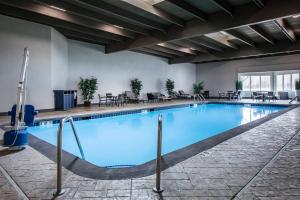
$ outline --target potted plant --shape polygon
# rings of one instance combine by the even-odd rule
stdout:
[[[175,87],[175,82],[173,80],[169,79],[167,79],[166,84],[166,89],[169,96],[172,96],[174,92],[173,91]]]
[[[300,80],[297,80],[295,83],[296,94],[297,96],[297,101],[300,101]]]
[[[97,89],[97,83],[98,85],[97,78],[93,77],[89,78],[84,78],[80,77],[80,82],[79,80],[78,86],[81,91],[82,97],[84,102],[84,106],[90,106],[91,104],[91,100],[92,100]]]
[[[240,91],[244,88],[243,87],[242,81],[238,80],[237,80],[235,84],[236,88],[236,91]]]
[[[130,86],[132,91],[137,98],[140,94],[140,92],[143,86],[142,83],[142,81],[141,81],[137,78],[130,80]]]
[[[198,95],[202,94],[202,92],[204,88],[204,82],[203,81],[198,83],[193,84],[193,90],[194,94]]]

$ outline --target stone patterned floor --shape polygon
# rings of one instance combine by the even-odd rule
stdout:
[[[19,199],[21,200],[22,198],[15,190],[9,182],[1,171],[0,172],[0,199],[12,199],[16,200],[15,199],[19,200]]]
[[[155,182],[155,175],[140,178],[121,180],[97,180],[81,177],[69,171],[64,168],[64,187],[67,193],[58,199],[108,199],[112,200],[159,199],[170,200],[232,199],[274,156],[297,132],[300,127],[300,107],[299,107],[248,131],[184,161],[162,172],[162,186],[165,190],[161,196],[151,192]],[[300,199],[300,133],[294,139],[285,150],[280,153],[277,160],[256,177],[237,199]],[[30,147],[20,152],[7,154],[4,148],[0,149],[0,164],[10,175],[30,199],[51,199],[55,190],[56,172],[56,164]],[[12,196],[7,198],[0,192],[0,199],[16,199]]]

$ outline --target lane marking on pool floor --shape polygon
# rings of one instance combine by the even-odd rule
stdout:
[[[246,190],[248,189],[250,185],[254,182],[257,177],[262,174],[264,170],[273,164],[277,159],[281,153],[282,152],[286,150],[287,148],[298,134],[300,133],[300,129],[297,129],[295,134],[287,141],[285,145],[280,148],[273,157],[261,170],[257,172],[253,178],[232,197],[231,200],[238,200],[240,199],[240,195]]]
[[[23,197],[21,198],[25,200],[29,200],[29,199],[23,191],[12,178],[2,166],[0,164],[0,171],[4,176],[8,182],[13,188],[20,197]]]

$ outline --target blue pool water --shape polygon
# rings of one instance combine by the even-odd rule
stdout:
[[[85,155],[87,161],[96,165],[103,167],[121,165],[129,166],[142,164],[147,162],[156,158],[157,126],[157,119],[160,112],[163,116],[163,131],[162,152],[165,154],[187,146],[215,135],[238,126],[263,117],[274,112],[284,109],[286,107],[264,106],[254,106],[222,104],[203,104],[196,107],[190,106],[160,110],[156,111],[100,118],[87,120],[75,121],[75,124]],[[29,127],[29,132],[35,136],[56,146],[56,135],[58,124],[48,124],[33,127]],[[78,148],[69,124],[66,124],[63,132],[63,149],[79,157],[80,155]]]

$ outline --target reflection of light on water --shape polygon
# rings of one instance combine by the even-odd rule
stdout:
[[[268,115],[272,113],[271,110],[262,109],[258,109],[250,106],[248,107],[246,106],[242,108],[242,117],[241,124],[245,124],[255,120],[259,119]]]
[[[44,128],[51,127],[53,126],[53,122],[51,121],[43,121],[45,122],[40,122],[40,126]]]
[[[147,110],[141,110],[141,114],[148,114],[149,111]]]
[[[196,108],[199,106],[197,104],[193,104],[193,107]]]
[[[252,121],[252,114],[251,110],[252,111],[251,107],[248,107],[246,106],[242,108],[242,117],[241,124],[245,124]]]

